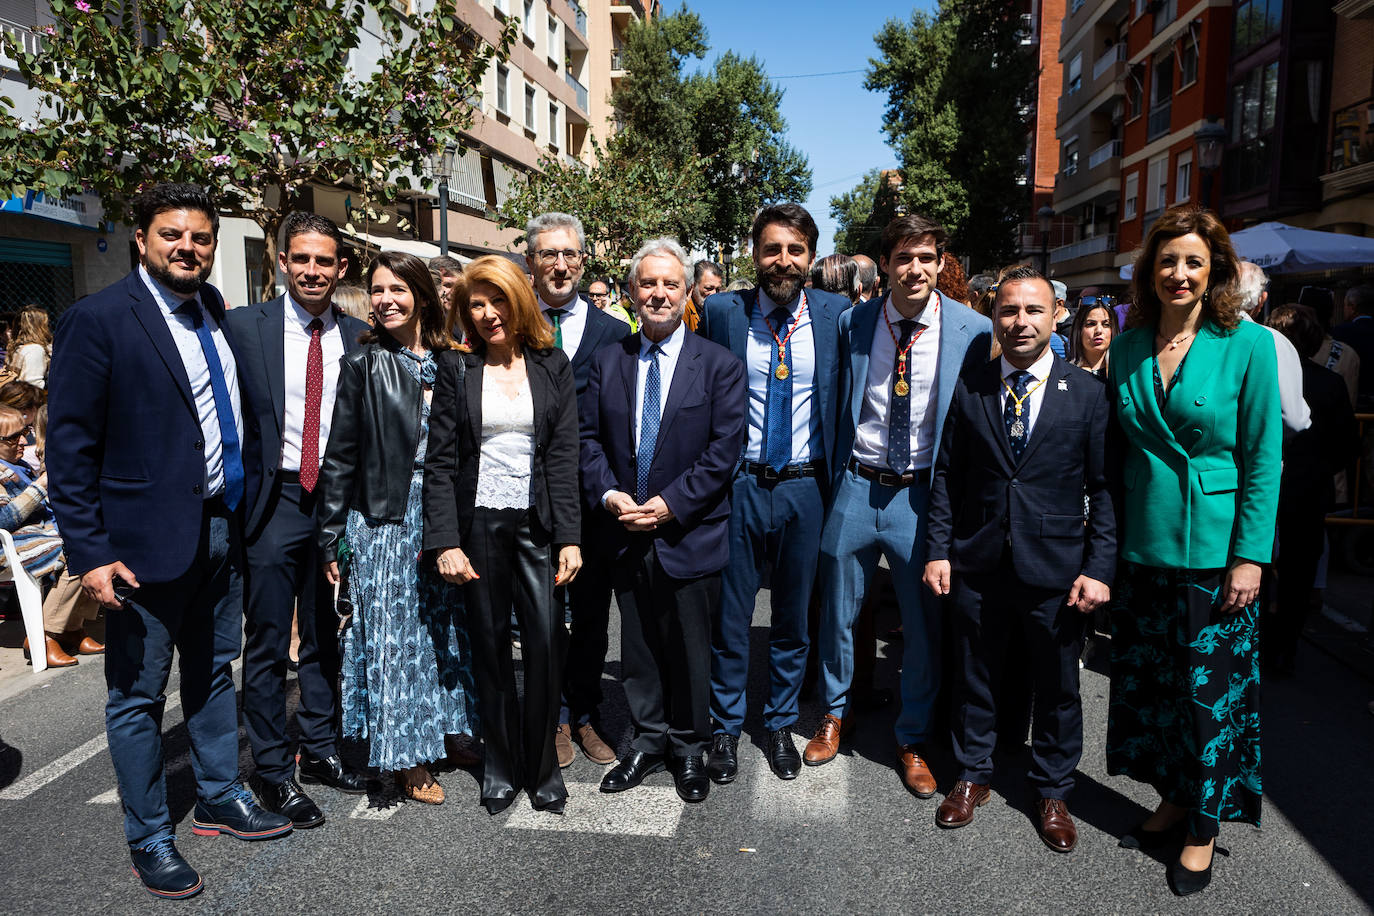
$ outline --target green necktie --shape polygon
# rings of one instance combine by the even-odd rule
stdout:
[[[561,321],[567,314],[567,310],[559,308],[551,308],[546,310],[546,314],[549,318],[553,326],[554,338],[555,347],[563,350],[563,339],[561,327]]]

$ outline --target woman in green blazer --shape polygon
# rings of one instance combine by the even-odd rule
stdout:
[[[1225,229],[1213,214],[1192,205],[1167,210],[1153,226],[1134,267],[1134,301],[1126,330],[1111,346],[1109,379],[1121,440],[1124,511],[1119,514],[1122,559],[1112,614],[1112,684],[1107,749],[1109,771],[1150,783],[1163,799],[1154,813],[1121,841],[1123,846],[1140,848],[1181,842],[1180,856],[1169,868],[1170,885],[1180,896],[1201,890],[1210,880],[1215,840],[1224,819],[1259,823],[1261,802],[1259,713],[1258,600],[1262,566],[1271,560],[1281,467],[1281,428],[1275,347],[1266,328],[1239,320],[1238,261]]]

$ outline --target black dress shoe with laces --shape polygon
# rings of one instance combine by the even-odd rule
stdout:
[[[299,763],[300,781],[307,784],[317,783],[326,785],[348,794],[367,794],[367,778],[364,774],[347,769],[337,753],[321,759],[302,752]]]
[[[131,849],[133,870],[148,891],[155,896],[170,899],[184,899],[195,895],[204,888],[201,878],[179,853],[175,846],[174,837],[169,836],[154,841],[145,846]]]
[[[737,750],[738,738],[724,733],[716,733],[713,737],[712,746],[707,758],[707,771],[710,779],[718,784],[728,784],[736,778],[738,770]]]
[[[802,765],[802,760],[794,742],[789,728],[786,727],[769,732],[767,755],[769,764],[775,775],[784,780],[796,779]]]
[[[702,755],[684,757],[673,760],[672,769],[677,793],[685,802],[694,803],[704,801],[709,792],[710,783]]]
[[[260,807],[246,789],[238,786],[235,793],[227,799],[215,804],[208,804],[198,799],[194,812],[192,833],[202,836],[217,836],[223,834],[246,840],[260,840],[271,839],[285,835],[293,829],[291,819],[285,815],[267,811]]]
[[[633,751],[619,762],[602,780],[600,790],[605,793],[613,793],[627,790],[639,786],[648,775],[664,770],[665,765],[663,755],[649,754],[639,751]]]
[[[323,823],[325,818],[322,812],[309,796],[304,792],[294,778],[287,778],[283,783],[272,783],[262,779],[256,779],[254,786],[262,807],[267,811],[283,815],[291,819],[293,827],[299,829],[313,828]]]

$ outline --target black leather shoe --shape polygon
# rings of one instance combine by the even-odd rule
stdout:
[[[299,763],[300,781],[307,784],[318,783],[326,785],[348,794],[367,794],[367,779],[364,774],[347,769],[337,754],[318,759],[302,752]]]
[[[638,751],[633,751],[621,761],[602,779],[600,790],[608,794],[627,790],[638,786],[650,774],[661,771],[666,767],[663,755],[649,754]]]
[[[148,891],[155,896],[170,899],[184,899],[195,895],[203,889],[203,882],[198,874],[179,853],[175,846],[174,837],[165,837],[142,847],[131,849],[133,870]]]
[[[272,783],[256,777],[254,786],[262,807],[267,811],[284,815],[290,819],[294,828],[301,829],[313,828],[325,822],[325,817],[318,807],[293,778],[288,778],[282,783]]]
[[[246,789],[237,786],[237,792],[228,799],[213,805],[198,800],[195,807],[192,830],[196,835],[207,836],[229,835],[244,840],[259,840],[276,838],[292,832],[292,820],[284,815],[263,810]]]
[[[712,746],[707,758],[707,771],[711,780],[718,784],[728,784],[736,778],[738,770],[737,750],[738,738],[724,733],[716,733],[713,738]]]
[[[1201,871],[1193,871],[1183,866],[1179,859],[1175,859],[1170,865],[1168,871],[1168,882],[1171,889],[1178,897],[1187,896],[1204,890],[1210,883],[1217,852],[1214,846],[1212,857],[1207,867]]]
[[[707,774],[703,758],[700,755],[674,759],[672,767],[677,794],[687,803],[696,803],[705,800],[709,792],[710,781]]]
[[[768,733],[767,759],[772,770],[780,779],[789,780],[796,778],[802,766],[802,760],[794,742],[789,728],[785,727]]]

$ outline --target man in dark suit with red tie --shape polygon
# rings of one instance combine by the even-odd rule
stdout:
[[[296,211],[286,218],[279,266],[287,278],[287,293],[269,302],[230,311],[226,322],[244,354],[242,371],[262,436],[264,471],[258,491],[251,496],[246,528],[246,635],[242,676],[243,716],[256,767],[254,785],[265,808],[289,816],[298,829],[319,826],[325,816],[296,781],[296,753],[287,740],[285,679],[293,613],[298,620],[300,767],[302,781],[323,783],[353,795],[367,791],[364,775],[346,768],[336,750],[337,681],[339,673],[337,626],[331,592],[314,545],[315,488],[330,429],[340,357],[358,347],[358,337],[369,326],[332,308],[332,294],[347,268],[341,232],[329,218]]]
[[[1038,792],[1039,835],[1050,850],[1069,853],[1076,843],[1076,829],[1065,803],[1083,747],[1078,662],[1087,615],[1108,600],[1116,553],[1115,523],[1105,455],[1109,409],[1103,383],[1051,353],[1055,299],[1050,283],[1030,267],[1017,267],[1001,277],[991,318],[1003,354],[998,360],[969,369],[959,380],[948,414],[931,487],[924,582],[937,596],[951,594],[954,649],[952,744],[961,772],[953,789],[937,811],[937,824],[950,829],[966,825],[989,798],[997,715],[996,704],[1011,651],[1023,655],[1034,686],[1032,757],[1029,779]]]
[[[631,750],[602,780],[602,792],[617,792],[637,787],[647,775],[667,767],[672,770],[679,795],[688,802],[701,802],[710,790],[704,755],[710,735],[711,627],[720,592],[720,572],[728,562],[729,487],[744,439],[747,406],[744,366],[728,350],[690,332],[682,322],[689,290],[687,254],[670,238],[646,242],[631,262],[630,275],[641,332],[600,351],[593,360],[582,418],[581,477],[589,530],[615,562],[614,586],[622,620],[622,676],[633,727]]]

